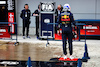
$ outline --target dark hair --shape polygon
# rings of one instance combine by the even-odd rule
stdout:
[[[24,5],[24,9],[26,5],[28,6],[28,4],[26,4]]]

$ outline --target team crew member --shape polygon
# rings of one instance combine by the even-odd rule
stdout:
[[[39,28],[39,19],[40,7],[41,9],[40,5],[38,5],[38,9],[34,11],[34,14],[33,12],[32,16],[36,16],[35,22],[36,26],[36,34],[38,38],[39,36],[39,30],[38,32]]]
[[[57,17],[59,14],[61,14],[62,10],[62,5],[58,5],[55,13]]]
[[[58,19],[59,14],[61,14],[62,10],[62,5],[58,5],[56,10],[55,13],[55,24],[57,21],[57,17]],[[55,26],[55,33],[57,33],[57,26]]]
[[[30,20],[31,12],[30,12],[28,4],[25,4],[24,8],[21,12],[20,16],[23,20],[23,39],[25,39],[25,28],[27,28],[26,35],[27,38],[31,38],[29,36],[29,30]]]
[[[67,59],[67,55],[66,46],[67,42],[66,44],[66,39],[68,36],[69,49],[70,55],[70,59],[71,59],[75,58],[72,56],[73,52],[72,38],[72,28],[71,24],[73,23],[75,26],[73,15],[70,11],[70,5],[69,4],[65,4],[63,7],[63,11],[62,12],[59,16],[57,21],[58,21],[59,24],[61,24],[62,31],[62,35],[63,49],[64,57],[62,58]],[[58,26],[59,28],[59,25]]]

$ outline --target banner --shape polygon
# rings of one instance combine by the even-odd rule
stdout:
[[[15,14],[15,0],[9,0],[7,1],[8,7],[8,22],[13,23],[16,21],[15,17],[16,19]],[[8,24],[11,28],[10,27],[10,31],[13,35],[15,32],[15,25],[13,24]]]

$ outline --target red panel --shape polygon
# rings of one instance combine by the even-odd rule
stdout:
[[[70,18],[66,19],[61,19],[61,21],[70,21]]]
[[[14,23],[14,12],[8,12],[8,22]],[[12,28],[12,33],[16,32],[14,30],[14,24],[12,24],[12,27],[9,23],[9,27],[10,25]]]
[[[8,30],[8,27],[4,27],[6,28],[0,28],[0,38],[10,38],[10,34]]]
[[[100,35],[100,30],[99,26],[86,25],[86,35]],[[83,26],[83,29],[80,29],[80,35],[85,35],[85,26]]]
[[[8,22],[14,23],[14,12],[8,12]]]
[[[69,58],[65,59],[61,57],[61,58],[58,59],[61,61],[78,61],[78,58],[71,59]]]

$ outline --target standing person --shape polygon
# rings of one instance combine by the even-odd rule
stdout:
[[[72,25],[70,24],[74,24],[75,26],[75,24],[74,20],[73,15],[70,10],[71,9],[69,4],[65,4],[63,7],[63,11],[62,12],[59,16],[57,21],[58,21],[59,24],[61,24],[62,30],[62,35],[63,49],[64,57],[62,58],[67,59],[67,55],[66,46],[67,42],[66,44],[66,39],[68,36],[69,49],[70,55],[70,59],[74,59],[73,55],[72,57],[73,51],[72,38]],[[59,28],[59,25],[58,26]]]
[[[30,22],[31,10],[30,12],[28,4],[25,4],[24,8],[21,12],[20,16],[23,20],[23,39],[25,39],[25,28],[27,28],[26,35],[27,38],[31,38],[29,36],[29,28]]]
[[[55,24],[57,21],[57,19],[60,14],[61,14],[62,10],[62,5],[58,5],[56,10],[55,13]],[[55,26],[55,33],[57,33],[57,26]]]
[[[36,35],[38,39],[39,36],[39,30],[38,32],[39,28],[39,17],[40,9],[41,9],[40,5],[38,5],[38,9],[34,11],[34,14],[33,12],[32,16],[36,16],[35,20],[36,28]]]
[[[61,15],[62,9],[62,5],[60,5],[62,4],[58,5],[55,13],[57,17],[60,13]]]

